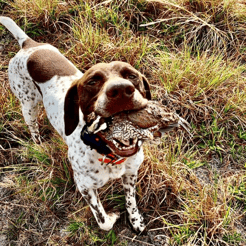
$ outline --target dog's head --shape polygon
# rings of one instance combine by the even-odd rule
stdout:
[[[123,111],[136,110],[143,108],[147,105],[147,101],[151,99],[149,84],[146,78],[129,64],[124,62],[112,62],[110,63],[100,63],[87,70],[81,79],[73,83],[66,95],[64,108],[65,112],[64,118],[65,120],[65,134],[70,135],[76,128],[79,122],[79,107],[82,111],[84,116],[84,120],[87,121],[87,116],[93,112],[97,115],[106,118]]]

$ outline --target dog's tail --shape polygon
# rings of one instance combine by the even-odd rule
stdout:
[[[25,33],[11,18],[3,16],[0,16],[0,23],[6,27],[13,35],[17,40],[20,46],[22,47],[23,42],[29,38],[27,34],[25,34]]]

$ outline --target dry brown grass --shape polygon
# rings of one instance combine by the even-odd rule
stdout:
[[[246,19],[245,4],[241,1],[236,0],[224,1],[210,1],[196,0],[192,1],[182,0],[173,1],[161,0],[148,0],[148,1],[156,11],[152,22],[148,22],[141,26],[147,26],[150,31],[154,31],[161,37],[167,37],[172,40],[171,46],[173,44],[179,45],[184,43],[184,41],[190,44],[195,44],[194,48],[199,47],[199,50],[203,50],[221,53],[226,56],[234,56],[238,59],[245,59],[243,50],[245,46],[245,36],[244,32],[245,28],[245,17]]]

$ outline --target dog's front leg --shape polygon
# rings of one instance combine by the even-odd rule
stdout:
[[[119,217],[119,214],[117,213],[106,214],[106,213],[101,203],[98,195],[97,190],[93,189],[81,189],[80,191],[84,198],[87,202],[88,203],[99,226],[102,230],[106,230],[107,231],[111,229],[116,221]]]
[[[126,203],[126,207],[129,214],[129,219],[135,231],[136,230],[138,232],[142,232],[145,228],[142,215],[139,212],[137,205],[135,196],[136,190],[135,184],[137,180],[137,175],[133,174],[124,174],[122,178],[124,190],[125,190]]]

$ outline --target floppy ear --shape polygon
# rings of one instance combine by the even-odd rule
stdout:
[[[66,136],[70,135],[74,131],[77,126],[79,122],[79,101],[77,89],[77,83],[73,83],[72,85],[67,92],[66,97],[65,95],[64,112],[64,116],[65,130],[65,134]]]
[[[151,96],[150,87],[149,83],[146,77],[142,75],[144,87],[145,88],[146,98],[149,100],[151,100]]]

